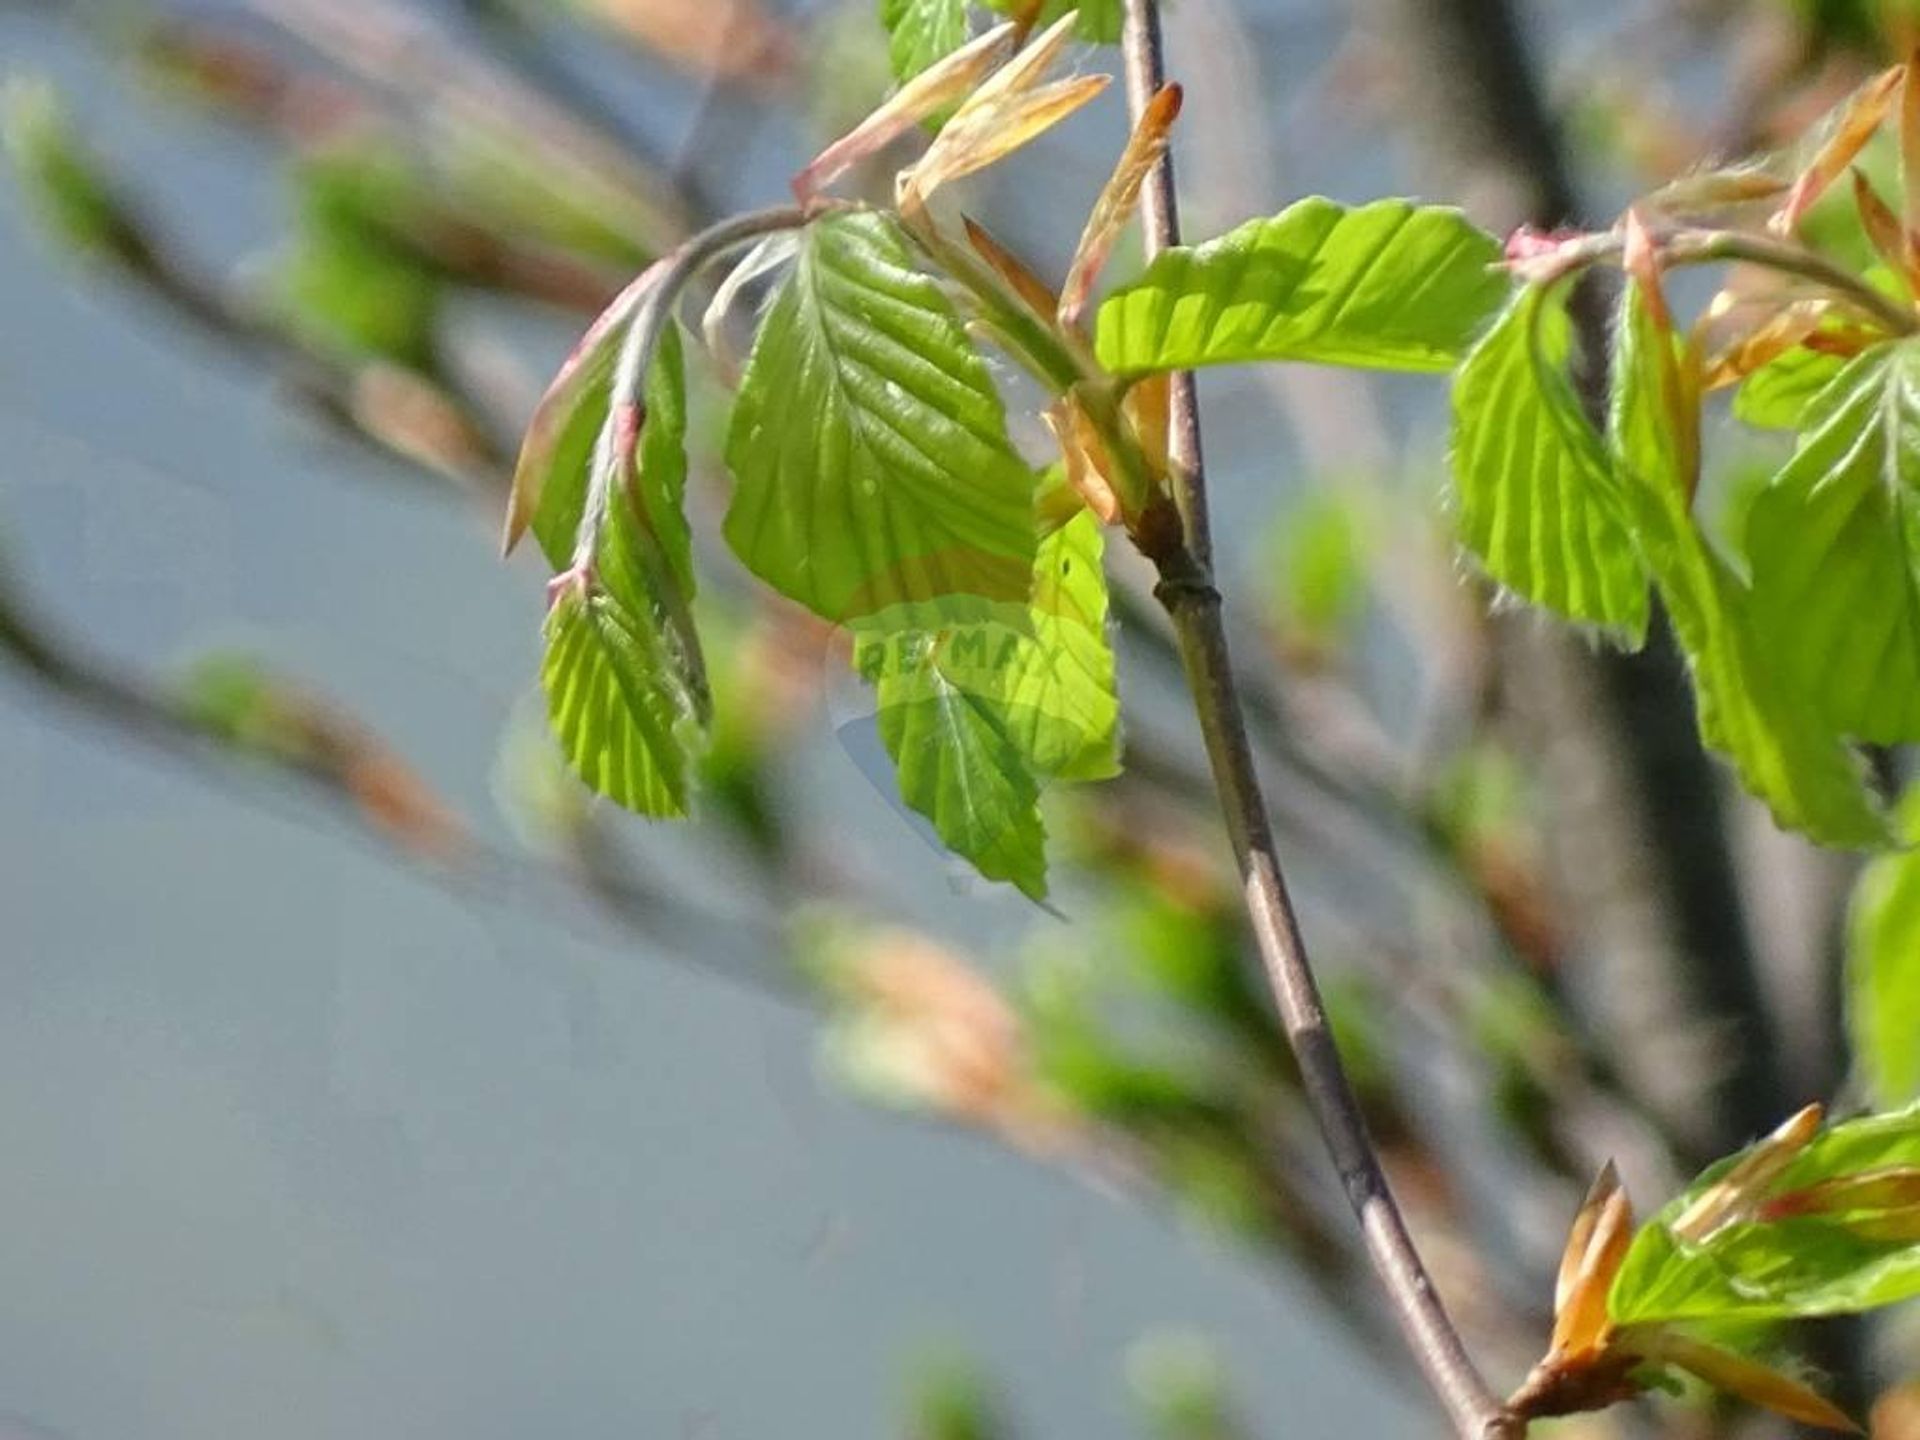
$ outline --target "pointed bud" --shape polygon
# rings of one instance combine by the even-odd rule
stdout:
[[[1791,235],[1830,184],[1852,165],[1887,113],[1896,90],[1905,76],[1905,66],[1895,66],[1866,83],[1839,109],[1830,134],[1794,182],[1783,205],[1769,221],[1769,228],[1781,236]]]
[[[1912,274],[1913,263],[1910,244],[1899,219],[1874,188],[1870,179],[1856,166],[1851,172],[1855,201],[1863,229],[1878,255],[1895,273],[1904,277]]]
[[[1766,1138],[1756,1143],[1719,1179],[1690,1204],[1668,1228],[1675,1237],[1685,1243],[1702,1244],[1729,1225],[1752,1219],[1770,1186],[1817,1135],[1825,1116],[1822,1106],[1815,1104],[1803,1108]]]
[[[1633,1223],[1631,1203],[1610,1163],[1597,1179],[1571,1230],[1556,1286],[1556,1315],[1549,1353],[1562,1356],[1604,1352],[1612,1330],[1607,1300],[1631,1242]]]
[[[1064,327],[1077,330],[1092,290],[1118,236],[1136,208],[1144,181],[1165,154],[1183,99],[1179,85],[1165,85],[1153,95],[1144,108],[1113,171],[1091,211],[1063,285],[1058,318]]]
[[[852,130],[825,148],[792,182],[793,193],[801,204],[810,203],[825,187],[856,164],[879,153],[894,140],[975,91],[1012,48],[1016,27],[1010,22],[996,26],[915,76]]]
[[[991,107],[977,109],[965,120],[958,116],[948,123],[922,160],[901,175],[898,188],[903,208],[921,206],[942,186],[991,165],[1026,144],[1091,101],[1109,85],[1111,76],[1094,75],[1059,81],[1032,90],[1010,94]]]

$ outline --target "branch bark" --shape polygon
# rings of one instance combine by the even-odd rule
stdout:
[[[1161,577],[1155,593],[1172,619],[1262,962],[1287,1036],[1300,1068],[1303,1092],[1361,1227],[1364,1247],[1414,1359],[1462,1440],[1511,1435],[1520,1430],[1477,1370],[1424,1265],[1388,1182],[1331,1032],[1273,840],[1230,657],[1219,590],[1215,589],[1197,394],[1190,373],[1171,378],[1169,448],[1175,514],[1164,507],[1144,518],[1135,537]],[[1129,108],[1135,122],[1166,79],[1157,0],[1126,0],[1123,41]],[[1150,173],[1143,188],[1142,215],[1149,258],[1179,241],[1172,154],[1168,150]]]

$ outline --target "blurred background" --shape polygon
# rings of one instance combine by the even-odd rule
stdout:
[[[1129,776],[1052,800],[1054,909],[966,878],[905,817],[859,736],[863,700],[836,639],[753,589],[716,543],[718,372],[696,382],[695,508],[723,722],[698,819],[664,828],[589,805],[549,751],[535,694],[544,573],[496,546],[514,439],[555,365],[624,278],[703,219],[780,199],[790,173],[887,91],[886,37],[867,3],[658,0],[265,0],[0,4],[11,176],[0,190],[0,1406],[0,1433],[105,1440],[840,1435],[1415,1435],[1436,1424],[1391,1350],[1251,972],[1172,659],[1132,557],[1112,557]],[[1614,1154],[1650,1207],[1692,1168],[1841,1082],[1834,939],[1851,864],[1779,836],[1700,754],[1671,650],[1627,661],[1495,609],[1444,536],[1445,385],[1303,371],[1211,377],[1205,392],[1222,559],[1284,837],[1374,1123],[1446,1290],[1509,1385],[1534,1357],[1563,1224],[1599,1160]],[[1491,228],[1607,219],[1636,190],[1791,132],[1913,39],[1906,6],[1842,0],[1504,4],[1499,0],[1175,0],[1167,15],[1188,234],[1200,237],[1309,193],[1456,201]],[[1117,93],[966,190],[966,208],[1055,276],[1125,132]],[[1857,1402],[1907,1373],[1899,1325],[1819,1355]],[[1117,51],[1088,42],[1081,69],[1117,69]]]

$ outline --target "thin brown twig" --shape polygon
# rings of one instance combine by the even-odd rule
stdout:
[[[1333,1038],[1277,855],[1232,668],[1218,590],[1214,587],[1197,396],[1190,375],[1175,375],[1171,392],[1170,462],[1179,518],[1144,516],[1136,535],[1161,575],[1156,592],[1174,624],[1258,946],[1289,1042],[1300,1066],[1302,1089],[1361,1226],[1364,1246],[1418,1365],[1463,1440],[1514,1434],[1519,1428],[1477,1370],[1423,1263],[1392,1191]],[[1129,107],[1136,118],[1166,80],[1157,0],[1126,0],[1123,42]],[[1149,257],[1179,242],[1171,151],[1151,170],[1144,189],[1142,212]]]

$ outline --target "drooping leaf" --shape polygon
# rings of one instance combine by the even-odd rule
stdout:
[[[560,577],[547,625],[547,649],[542,674],[552,727],[569,762],[587,784],[627,808],[652,816],[683,815],[688,809],[690,771],[703,746],[709,707],[703,664],[689,609],[693,588],[690,547],[682,506],[686,471],[684,386],[676,331],[668,329],[647,380],[645,418],[633,464],[614,478],[606,512],[594,536],[590,564],[572,564]],[[534,527],[550,553],[549,535],[572,534],[581,527],[586,481],[550,486],[542,496]]]
[[[880,738],[895,762],[902,800],[932,821],[944,844],[967,859],[988,879],[1010,881],[1033,899],[1045,897],[1045,833],[1038,809],[1038,785],[994,702],[971,690],[966,679],[952,671],[947,657],[934,648],[914,660],[912,682],[890,698],[883,692],[877,716]]]
[[[1102,534],[1093,516],[1084,512],[1043,540],[1036,559],[1031,600],[1015,604],[960,596],[883,612],[856,625],[856,667],[875,684],[880,736],[895,762],[903,801],[929,819],[945,844],[974,863],[988,878],[1010,880],[1036,899],[1045,894],[1044,834],[1036,804],[1043,781],[1104,779],[1118,771],[1118,704],[1106,627],[1107,589],[1101,564]]]
[[[1674,402],[1678,359],[1672,337],[1651,318],[1636,280],[1626,286],[1615,361],[1611,439],[1636,543],[1673,620],[1674,629],[1690,665],[1702,738],[1729,758],[1745,786],[1768,804],[1778,822],[1830,845],[1865,847],[1883,843],[1887,831],[1863,782],[1860,766],[1815,709],[1783,676],[1768,640],[1754,625],[1748,591],[1705,539],[1690,513],[1697,432],[1687,405]]]
[[[1880,744],[1920,737],[1920,344],[1885,344],[1857,358],[1814,403],[1797,451],[1752,504],[1746,536],[1756,620],[1789,678],[1837,731]]]
[[[729,428],[726,457],[737,483],[724,534],[744,563],[777,590],[831,621],[847,622],[890,606],[957,594],[1004,600],[1026,597],[1036,544],[1031,473],[1010,448],[1000,400],[956,313],[936,283],[913,268],[905,243],[893,222],[873,212],[826,217],[807,227],[795,265],[771,304],[747,364]]]
[[[1459,373],[1453,392],[1453,493],[1459,537],[1491,577],[1524,598],[1574,620],[1605,627],[1635,647],[1643,640],[1648,620],[1648,582],[1624,518],[1623,506],[1603,443],[1580,412],[1565,371],[1571,349],[1571,328],[1562,300],[1547,287],[1529,286],[1474,349]]]
[[[651,270],[636,278],[592,323],[557,372],[527,423],[514,473],[503,534],[503,551],[510,553],[525,532],[532,527],[544,554],[557,571],[570,564],[595,444],[609,412],[608,388],[627,322],[655,277]]]
[[[889,56],[896,78],[908,80],[962,46],[968,38],[967,6],[964,0],[880,0],[880,17],[889,35]]]
[[[1899,1223],[1890,1223],[1887,1209],[1814,1208],[1816,1198],[1842,1201],[1852,1187],[1830,1190],[1833,1182],[1920,1166],[1920,1109],[1838,1123],[1813,1138],[1783,1165],[1766,1174],[1706,1232],[1676,1233],[1683,1216],[1745,1159],[1745,1154],[1719,1162],[1638,1232],[1610,1295],[1610,1313],[1621,1326],[1668,1322],[1755,1321],[1862,1312],[1920,1295],[1920,1212],[1892,1212]]]
[[[1847,1022],[1855,1068],[1874,1104],[1890,1108],[1920,1101],[1920,955],[1920,853],[1912,850],[1875,858],[1856,880],[1849,908],[1846,971]],[[1920,791],[1913,791],[1901,802],[1901,833],[1910,841],[1920,837]]]
[[[1116,373],[1130,374],[1241,362],[1291,361],[1417,371],[1444,371],[1456,364],[1506,293],[1509,281],[1496,267],[1501,247],[1456,210],[1385,199],[1352,210],[1320,197],[1309,197],[1271,218],[1255,220],[1199,247],[1171,249],[1155,259],[1140,278],[1109,296],[1097,313],[1095,347],[1100,363]]]

